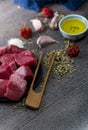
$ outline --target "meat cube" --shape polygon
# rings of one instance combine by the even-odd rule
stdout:
[[[23,51],[24,50],[15,45],[10,45],[9,47],[8,45],[7,52],[8,53],[19,53]]]
[[[31,67],[36,67],[37,63],[37,59],[34,54],[34,53],[28,50],[24,50],[26,51],[22,51],[22,52],[18,54],[14,54],[14,57],[16,62],[19,66],[26,65],[27,65]]]
[[[7,49],[7,47],[5,46],[1,46],[0,49],[0,56],[6,53]]]
[[[20,56],[28,56],[29,58],[29,56],[37,58],[36,57],[35,55],[32,51],[28,50],[24,50],[18,54],[22,55]]]
[[[13,101],[19,101],[24,94],[26,89],[27,84],[26,80],[23,79],[19,76],[15,74],[12,74],[10,77],[10,78],[7,85],[6,92],[4,95],[5,97]]]
[[[11,69],[12,72],[15,73],[13,72],[17,70],[17,66],[15,62],[16,61],[13,61],[9,63],[9,65]]]
[[[1,66],[0,64],[0,79],[9,79],[10,75],[13,73],[10,66],[6,64],[2,64]]]
[[[3,54],[0,58],[0,62],[3,64],[8,64],[13,61],[15,61],[13,55],[11,54]]]
[[[0,98],[4,98],[4,93],[6,92],[6,88],[7,86],[8,80],[0,79]]]
[[[27,80],[28,78],[31,79],[33,78],[33,73],[29,66],[24,66],[26,65],[20,67],[15,71],[15,75],[16,74]]]

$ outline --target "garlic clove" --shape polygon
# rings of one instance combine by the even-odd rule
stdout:
[[[32,19],[31,22],[36,32],[40,32],[44,30],[44,26],[42,22],[38,19]]]
[[[57,41],[51,37],[47,35],[44,35],[40,36],[37,40],[37,44],[39,47],[40,48],[41,48],[48,45],[55,43],[57,43]]]
[[[54,30],[58,29],[58,16],[60,15],[56,12],[54,15],[54,16],[51,21],[49,27],[50,25],[50,28]]]

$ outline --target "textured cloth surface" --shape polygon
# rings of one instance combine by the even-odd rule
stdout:
[[[38,11],[42,8],[41,7],[45,6],[46,3],[53,2],[64,5],[70,9],[73,10],[75,10],[81,6],[86,0],[79,0],[81,1],[77,0],[42,0],[42,3],[41,0],[12,0],[17,4],[18,4],[23,7],[27,9],[32,9],[36,11]]]
[[[14,2],[27,9],[32,9],[36,11],[39,11],[41,7],[42,7],[47,3],[54,1],[52,0],[42,0],[42,3],[41,0],[14,0]]]
[[[76,71],[70,75],[70,74],[67,75],[63,77],[61,77],[52,73],[50,75],[43,98],[42,102],[41,103],[40,109],[36,110],[31,110],[25,107],[23,103],[24,102],[14,103],[9,102],[7,103],[1,103],[0,101],[0,130],[88,130],[88,34],[82,39],[74,42],[80,47],[80,52],[78,56],[73,58],[74,64],[76,68]],[[65,45],[64,40],[62,36],[59,31],[59,30],[54,31],[47,28],[45,28],[44,32],[38,33],[36,34],[34,29],[30,21],[30,20],[35,18],[40,14],[36,12],[35,11],[22,8],[17,5],[11,0],[0,0],[0,18],[1,16],[0,23],[0,46],[6,45],[7,47],[7,41],[12,38],[19,38],[24,41],[19,35],[19,30],[25,25],[27,25],[32,28],[33,32],[33,39],[34,43],[30,45],[30,39],[26,40],[25,48],[33,50],[36,52],[40,50],[37,46],[36,42],[38,37],[43,34],[47,34],[53,38],[57,41],[60,41],[56,44],[53,44],[44,48],[44,54],[46,55],[50,50],[57,49],[63,49]],[[55,12],[57,11],[58,12],[65,15],[71,14],[76,13],[74,14],[79,14],[85,16],[88,20],[88,1],[87,1],[75,11],[72,11],[67,8],[66,7],[59,4],[52,4],[46,5],[50,8]],[[42,64],[43,73],[44,74],[40,76],[43,76],[42,81],[39,82],[39,91],[40,89],[43,81],[47,71],[46,67]],[[43,21],[44,21],[44,17],[39,17]]]
[[[59,0],[59,3],[64,5],[70,9],[73,10],[75,10],[81,6],[86,0],[79,0],[81,1],[77,0]]]

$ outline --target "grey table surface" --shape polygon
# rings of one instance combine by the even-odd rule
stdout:
[[[51,74],[47,84],[43,99],[39,110],[32,110],[23,106],[19,103],[18,104],[15,109],[15,104],[13,103],[4,103],[0,102],[0,130],[88,130],[88,33],[84,38],[76,42],[78,45],[80,49],[80,53],[77,57],[73,59],[75,64],[76,70],[72,75],[72,77],[67,76],[61,77],[56,75],[52,73]],[[29,25],[33,30],[32,24],[31,26],[30,19],[31,19],[35,18],[38,14],[35,12],[31,10],[27,10],[16,5],[10,0],[0,0],[0,46],[7,45],[7,41],[11,38],[20,38],[19,33],[18,35],[20,28],[21,28],[25,25]],[[79,9],[75,11],[71,11],[66,8],[66,7],[59,5],[54,4],[52,5],[47,5],[55,11],[57,11],[65,15],[74,13],[84,15],[87,19],[88,17],[88,0],[86,3],[82,5]],[[64,47],[64,42],[63,38],[60,34],[59,31],[51,31],[46,33],[48,34],[60,42],[58,43],[48,47],[45,50],[45,55],[49,49],[50,50],[54,49],[58,47],[58,49]],[[33,45],[29,45],[27,40],[27,44],[26,48],[31,49],[38,49],[37,45],[36,44],[36,40],[40,34],[34,33],[33,35],[35,42]],[[60,78],[60,83],[56,82],[56,80],[59,80]],[[42,34],[46,34],[45,30]],[[44,70],[45,70],[45,66],[42,66]],[[43,73],[43,78],[45,75],[45,73]]]

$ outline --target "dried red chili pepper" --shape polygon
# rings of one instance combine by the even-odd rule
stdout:
[[[72,56],[77,56],[78,55],[80,50],[78,46],[75,44],[74,44],[70,47],[72,48],[67,49],[66,52],[69,56],[74,57]]]
[[[42,9],[42,14],[45,18],[49,18],[53,17],[54,12],[53,11],[52,9],[45,7],[43,8]]]
[[[30,38],[32,35],[32,29],[27,26],[25,27],[24,27],[20,30],[19,34],[21,34],[19,35],[26,39]]]

